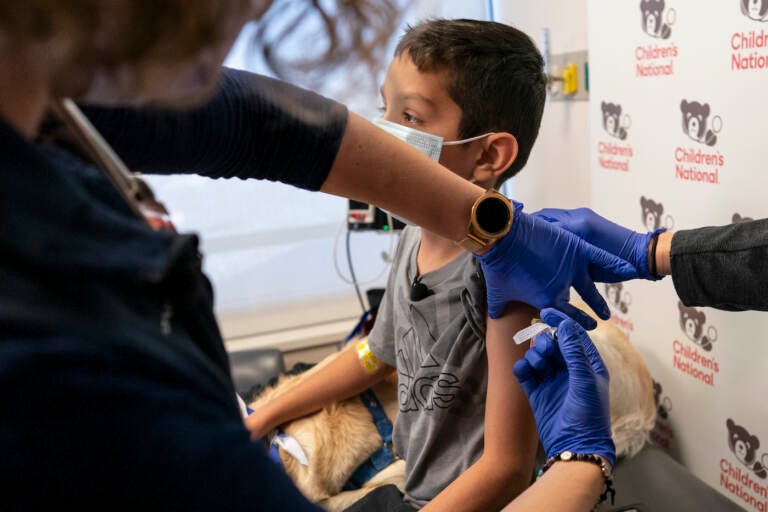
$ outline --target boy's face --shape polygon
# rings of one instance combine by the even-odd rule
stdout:
[[[462,110],[450,97],[446,89],[447,79],[447,71],[425,73],[420,71],[410,58],[408,51],[399,56],[395,57],[389,67],[381,89],[383,119],[441,137],[446,141],[459,140],[459,126],[462,119]],[[439,162],[455,173],[467,179],[472,177],[476,163],[482,154],[483,149],[482,140],[456,146],[443,146]]]

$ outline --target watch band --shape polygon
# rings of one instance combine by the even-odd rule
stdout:
[[[468,232],[464,239],[461,240],[456,243],[465,250],[469,252],[474,253],[487,246],[490,242],[479,238],[474,236]]]

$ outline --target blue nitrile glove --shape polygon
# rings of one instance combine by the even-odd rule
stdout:
[[[575,210],[553,209],[544,209],[532,214],[570,232],[575,234],[591,244],[617,256],[633,264],[637,270],[637,275],[633,277],[651,280],[658,280],[661,276],[651,276],[648,265],[648,248],[651,237],[656,233],[666,231],[661,228],[653,232],[640,233],[627,229],[604,218],[587,208],[580,208]],[[596,280],[603,281],[600,276],[596,276]]]
[[[602,456],[614,466],[616,456],[610,423],[609,376],[607,369],[595,346],[580,326],[560,312],[552,309],[546,309],[541,312],[543,320],[550,325],[558,327],[556,342],[547,332],[538,336],[524,357],[515,363],[514,372],[531,405],[541,440],[548,458],[567,450],[578,454],[594,454]]]
[[[492,318],[498,318],[503,312],[507,304],[512,301],[524,302],[538,309],[553,307],[563,311],[588,329],[596,328],[596,322],[586,314],[568,303],[570,286],[574,287],[585,302],[603,319],[610,318],[610,310],[595,286],[593,281],[616,282],[627,280],[636,276],[636,270],[632,264],[588,243],[577,236],[546,221],[523,212],[523,204],[515,202],[513,225],[509,233],[501,239],[486,253],[477,257],[481,263],[486,282],[489,314]]]

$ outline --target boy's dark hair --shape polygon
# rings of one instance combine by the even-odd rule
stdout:
[[[397,57],[407,52],[419,70],[423,72],[448,71],[447,93],[462,110],[462,118],[459,128],[459,138],[471,137],[489,131],[505,131],[515,136],[518,142],[518,155],[513,163],[498,179],[497,186],[518,173],[525,165],[538,134],[546,98],[546,80],[543,58],[530,38],[518,29],[500,23],[465,19],[432,19],[407,28],[395,51]]]

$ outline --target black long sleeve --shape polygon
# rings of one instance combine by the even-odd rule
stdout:
[[[709,227],[676,232],[672,240],[671,255],[672,276],[676,290],[683,303],[689,306],[708,306],[731,311],[754,310],[768,311],[768,219],[718,227]]]
[[[232,69],[225,69],[218,93],[204,106],[188,111],[86,107],[84,111],[97,128],[131,169],[148,173],[195,173],[214,178],[266,179],[285,183],[311,190],[318,190],[326,179],[337,153],[346,127],[347,111],[344,106],[311,92],[271,78]]]

